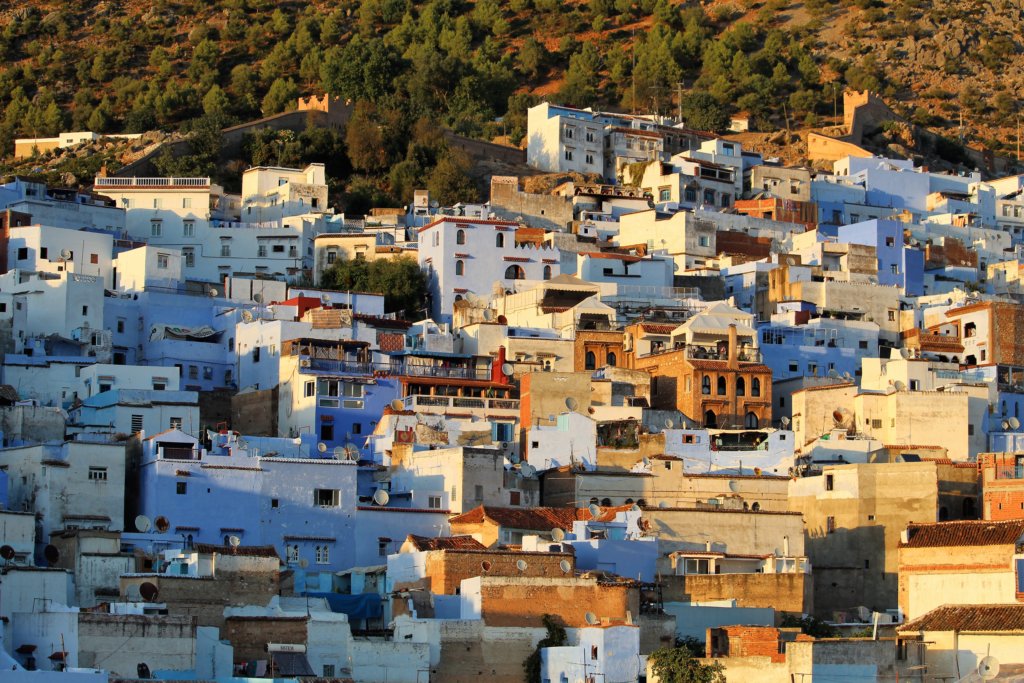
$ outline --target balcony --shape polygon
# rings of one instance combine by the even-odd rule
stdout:
[[[158,451],[160,459],[169,460],[180,460],[184,461],[189,460],[201,460],[200,451],[194,448],[161,446]]]
[[[402,363],[396,363],[385,367],[386,371],[396,375],[411,377],[419,377],[491,381],[491,368],[449,367],[437,365]]]
[[[94,187],[98,189],[105,188],[126,188],[138,189],[152,188],[156,189],[167,188],[206,188],[210,186],[210,179],[206,177],[185,178],[163,177],[96,177]]]
[[[300,369],[302,373],[309,374],[313,373],[320,374],[347,375],[370,375],[376,370],[381,370],[390,366],[383,364],[376,364],[368,362],[360,362],[352,360],[340,360],[313,358],[304,357],[300,359]]]
[[[441,414],[451,412],[493,417],[506,417],[513,418],[519,416],[519,400],[514,399],[475,397],[413,395],[402,399],[406,410],[411,410],[415,412]]]

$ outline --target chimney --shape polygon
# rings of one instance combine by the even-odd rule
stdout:
[[[491,376],[491,381],[496,383],[507,384],[509,383],[509,378],[504,374],[502,369],[504,364],[506,363],[506,350],[503,345],[498,348],[497,357],[492,361]]]
[[[727,365],[728,369],[733,370],[738,369],[737,351],[738,337],[737,327],[734,323],[729,325],[728,332],[728,350]]]

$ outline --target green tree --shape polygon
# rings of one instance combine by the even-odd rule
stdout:
[[[230,102],[227,96],[222,89],[218,85],[214,84],[207,92],[202,101],[204,113],[212,115],[215,114],[224,114],[227,112]]]
[[[440,156],[436,165],[427,178],[427,187],[432,197],[436,198],[442,205],[448,206],[461,202],[475,202],[478,198],[479,192],[469,175],[471,165],[468,159],[463,153],[450,150],[445,150]]]
[[[725,111],[716,99],[707,93],[696,92],[684,97],[681,110],[687,126],[700,130],[715,131],[724,129],[728,123],[728,118]]]
[[[318,287],[342,291],[353,290],[383,294],[385,298],[385,311],[400,313],[407,319],[414,320],[420,319],[426,302],[428,284],[426,275],[415,259],[408,256],[401,256],[394,259],[381,259],[370,261],[359,259],[338,261],[323,273]]]
[[[584,107],[594,104],[597,98],[602,60],[597,48],[591,41],[583,44],[582,49],[571,55],[563,84],[560,90],[560,98],[564,101],[578,107]]]
[[[557,619],[555,615],[545,613],[542,617],[542,621],[547,631],[547,635],[539,641],[535,649],[527,658],[523,664],[525,679],[525,683],[541,683],[541,649],[549,647],[560,647],[566,645],[568,641],[566,630]]]
[[[271,85],[267,93],[262,102],[262,109],[265,116],[282,112],[295,105],[299,93],[296,84],[290,79],[277,78]]]
[[[664,683],[725,683],[724,667],[718,662],[705,664],[695,658],[690,648],[685,647],[663,648],[650,654],[649,659],[652,664],[652,670],[660,679]]]

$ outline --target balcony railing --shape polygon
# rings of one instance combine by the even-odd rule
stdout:
[[[480,410],[488,412],[508,411],[518,413],[519,409],[519,400],[494,398],[476,397],[414,395],[403,398],[406,410],[415,410],[419,408],[443,408]]]
[[[389,367],[382,364],[377,364],[366,362],[362,362],[343,360],[321,359],[304,359],[300,359],[300,365],[303,370],[309,370],[315,372],[319,372],[352,375],[365,375],[372,374],[375,370],[381,368],[376,366]]]
[[[167,460],[199,460],[200,457],[198,449],[177,447],[160,447],[160,458]]]
[[[310,373],[366,375],[377,373],[400,376],[445,378],[487,381],[491,379],[491,368],[446,367],[422,364],[398,363],[376,363],[341,360],[308,358],[303,357],[300,361],[301,372]]]
[[[100,188],[151,188],[174,187],[192,187],[201,188],[210,186],[210,179],[206,177],[180,178],[169,177],[96,177],[93,187]]]

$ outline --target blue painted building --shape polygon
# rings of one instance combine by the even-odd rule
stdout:
[[[872,322],[821,317],[802,302],[780,304],[781,312],[773,315],[770,322],[759,326],[761,361],[771,368],[773,381],[779,381],[800,377],[824,377],[834,373],[855,377],[861,374],[861,359],[878,356],[879,344],[879,326]]]
[[[924,274],[924,256],[923,252],[904,243],[903,231],[905,226],[901,221],[873,219],[850,225],[840,226],[837,232],[839,242],[875,246],[878,263],[878,282],[883,285],[900,287],[904,289],[907,296],[919,296],[923,294]]]

